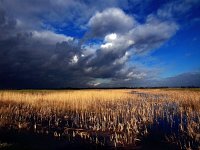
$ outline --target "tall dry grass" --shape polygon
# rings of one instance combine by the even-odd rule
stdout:
[[[194,149],[199,148],[200,144],[200,92],[196,91],[188,91],[166,90],[155,89],[153,90],[85,90],[41,91],[1,91],[0,94],[0,127],[6,127],[10,129],[25,130],[34,132],[38,134],[48,134],[60,138],[64,138],[70,141],[79,140],[88,141],[99,145],[110,146],[131,146],[141,144],[142,140],[152,134],[155,128],[156,127],[163,132],[166,142],[172,143],[176,145],[181,149]]]

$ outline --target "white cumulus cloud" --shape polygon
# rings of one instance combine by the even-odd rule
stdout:
[[[135,25],[135,20],[131,17],[123,12],[121,9],[117,8],[108,8],[101,12],[98,12],[90,19],[88,24],[91,30],[93,36],[95,36],[99,37],[103,36],[107,34],[114,33],[123,33],[129,31],[132,27],[133,29],[134,23]]]

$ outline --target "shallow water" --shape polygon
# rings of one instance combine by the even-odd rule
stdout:
[[[63,149],[67,147],[70,149],[144,149],[171,149],[184,148],[184,144],[189,142],[191,148],[198,149],[200,144],[199,141],[195,140],[188,135],[188,124],[192,122],[199,122],[198,118],[194,117],[199,114],[191,111],[189,115],[193,114],[193,117],[189,116],[186,112],[183,112],[181,117],[179,103],[166,101],[161,103],[158,101],[167,99],[166,95],[152,95],[144,93],[132,92],[132,94],[138,94],[142,101],[137,102],[127,101],[115,104],[102,104],[103,109],[97,112],[93,111],[80,111],[70,110],[66,111],[58,110],[53,110],[46,114],[44,114],[37,109],[22,103],[21,104],[10,102],[9,104],[2,102],[0,106],[2,110],[9,109],[10,114],[7,113],[1,114],[1,120],[7,121],[8,123],[1,127],[0,134],[1,132],[0,142],[4,143],[8,143],[7,149],[32,149],[49,149],[49,145],[53,149]],[[179,130],[182,123],[184,132]],[[149,97],[153,102],[149,104]],[[177,141],[180,143],[172,143]]]

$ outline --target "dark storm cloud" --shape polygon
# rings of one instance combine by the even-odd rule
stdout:
[[[75,55],[80,56],[81,50],[76,41],[71,38],[58,35],[51,32],[35,32],[25,30],[23,31],[17,30],[16,20],[12,18],[7,17],[2,9],[1,14],[1,23],[0,25],[1,31],[0,50],[1,48],[0,59],[0,75],[0,79],[1,87],[25,88],[28,87],[60,87],[68,85],[70,86],[75,85],[85,85],[87,77],[82,80],[82,77],[79,77],[77,82],[76,80],[77,76],[80,76],[81,69],[73,64],[73,58]],[[61,40],[60,43],[56,44],[57,40]]]
[[[13,1],[9,0],[0,0],[0,88],[42,88],[79,87],[96,86],[94,85],[105,86],[122,86],[142,85],[145,81],[150,80],[155,77],[154,70],[150,70],[140,66],[135,65],[131,65],[130,60],[134,55],[145,53],[153,50],[161,45],[173,36],[179,28],[175,21],[163,21],[157,16],[152,14],[147,16],[144,23],[138,22],[134,17],[117,7],[120,2],[114,0],[107,3],[103,1],[93,2],[93,1],[47,0],[42,1],[38,0],[34,1],[18,0]],[[82,40],[63,34],[59,34],[55,31],[64,26],[68,27],[71,22],[83,29],[86,33]],[[87,42],[97,37],[103,41],[99,43],[92,42],[90,46]],[[59,24],[57,28],[51,24]],[[123,7],[128,6],[125,3]]]
[[[0,57],[1,59],[0,65],[1,69],[0,73],[1,79],[1,86],[4,87],[24,88],[27,87],[64,87],[68,86],[73,87],[86,86],[89,82],[95,78],[111,78],[116,75],[116,71],[121,69],[123,66],[122,64],[118,65],[119,64],[113,65],[114,61],[124,55],[122,51],[121,55],[119,52],[111,53],[113,52],[105,52],[101,49],[97,50],[95,54],[84,57],[81,56],[83,49],[78,45],[78,41],[74,40],[70,37],[66,37],[63,35],[57,34],[50,31],[34,30],[25,28],[23,31],[17,24],[17,20],[9,16],[8,17],[3,9],[1,12],[1,33],[3,33],[7,36],[2,36],[0,43],[1,49]]]
[[[107,1],[105,4],[104,0],[95,1],[81,0],[27,0],[1,0],[1,4],[3,8],[7,11],[7,15],[17,18],[20,24],[23,28],[40,29],[41,26],[47,28],[45,27],[52,29],[57,30],[57,28],[55,28],[51,25],[55,23],[59,26],[57,27],[60,28],[66,26],[67,26],[73,22],[76,26],[84,25],[95,12],[99,10],[102,10],[108,7],[117,7],[120,3],[120,2],[113,0]]]
[[[198,71],[194,72],[188,72],[184,73],[171,77],[165,78],[158,80],[159,79],[152,80],[148,80],[142,83],[140,84],[144,86],[149,86],[153,87],[157,86],[160,87],[158,86],[165,87],[199,87],[200,85],[200,72]]]
[[[72,70],[77,68],[70,66],[72,56],[76,54],[81,53],[68,42],[59,43],[54,46],[50,45],[46,45],[42,43],[39,43],[32,38],[31,34],[25,34],[13,38],[6,41],[4,41],[4,46],[1,42],[1,47],[3,47],[5,51],[2,51],[0,56],[1,60],[0,65],[1,69],[0,73],[1,79],[1,84],[9,85],[6,83],[9,83],[14,86],[18,86],[27,87],[25,86],[35,87],[44,85],[48,87],[53,85],[56,86],[62,86],[62,83],[66,82],[72,78],[77,73]],[[71,72],[68,71],[71,69]]]
[[[181,74],[180,74],[176,76],[160,79],[144,78],[134,78],[134,80],[126,80],[124,81],[123,79],[119,80],[112,80],[111,82],[104,84],[99,85],[102,86],[107,86],[111,87],[115,86],[120,87],[200,87],[200,72],[196,71],[198,72],[189,72]],[[138,75],[140,75],[139,73]]]
[[[160,84],[163,85],[171,87],[174,87],[179,86],[177,87],[185,86],[189,86],[200,87],[200,72],[187,72],[189,73],[184,73],[176,76],[167,78],[163,80]]]
[[[0,40],[4,40],[4,39],[8,38],[8,36],[12,35],[13,32],[15,32],[16,22],[16,20],[12,19],[7,17],[4,10],[0,8],[0,29],[1,33],[0,36]]]

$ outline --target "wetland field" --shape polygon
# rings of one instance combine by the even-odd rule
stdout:
[[[15,150],[13,149],[28,150],[47,150],[72,149],[152,149],[185,149],[189,150],[196,149],[200,149],[200,89],[117,89],[101,90],[94,90],[4,90],[0,91],[0,149]]]

